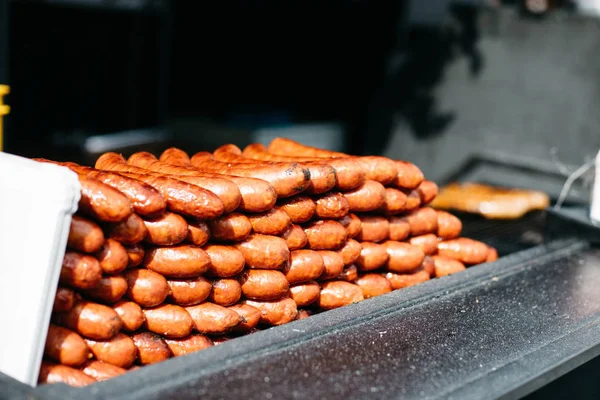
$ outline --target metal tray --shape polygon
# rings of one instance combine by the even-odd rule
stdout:
[[[0,396],[72,399],[79,398],[141,399],[242,398],[328,398],[441,398],[472,399],[521,397],[547,384],[600,354],[600,251],[587,240],[589,232],[581,230],[583,238],[577,235],[577,228],[573,228],[575,236],[558,238],[549,232],[546,243],[503,257],[496,262],[475,267],[454,275],[432,281],[231,341],[195,354],[172,359],[83,389],[73,389],[63,385],[48,385],[32,389],[0,376]],[[573,222],[559,213],[548,213],[549,223],[564,227]]]

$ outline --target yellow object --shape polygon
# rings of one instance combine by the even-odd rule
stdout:
[[[9,86],[4,85],[0,85],[0,151],[4,150],[3,149],[3,116],[9,113],[10,111],[10,107],[4,104],[3,101],[3,96],[9,94],[10,90]]]

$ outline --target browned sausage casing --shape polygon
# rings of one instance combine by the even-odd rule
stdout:
[[[421,206],[421,199],[418,191],[416,190],[411,190],[413,191],[409,191],[405,192],[407,196],[406,203],[404,209],[404,211],[408,212],[413,211],[417,209]]]
[[[69,248],[86,253],[92,253],[99,250],[104,242],[104,235],[100,227],[95,223],[87,219],[77,215],[73,215],[72,217],[67,244]]]
[[[318,251],[319,255],[323,258],[324,264],[324,270],[319,279],[324,280],[328,279],[332,279],[338,276],[342,272],[344,268],[344,264],[342,256],[337,253],[333,251],[325,250]]]
[[[336,277],[336,280],[346,281],[347,282],[354,283],[358,278],[358,268],[354,265],[350,265],[346,267],[345,267],[342,273]]]
[[[81,365],[91,357],[90,350],[81,336],[75,332],[69,329],[52,324],[50,324],[48,330],[44,350],[44,354],[62,364],[70,366],[77,366]]]
[[[73,387],[81,387],[96,383],[95,379],[74,368],[64,365],[57,364],[46,361],[42,361],[38,381],[39,384],[45,384],[64,383]]]
[[[132,365],[136,358],[136,348],[132,339],[128,336],[122,333],[118,333],[115,337],[105,341],[99,341],[86,339],[86,342],[96,359],[123,368],[127,368]]]
[[[144,220],[147,231],[147,234],[145,240],[149,243],[156,245],[174,245],[182,242],[188,236],[188,225],[185,219],[179,215],[170,212],[166,212],[156,218]]]
[[[157,335],[149,332],[143,332],[132,335],[131,337],[137,350],[138,361],[142,365],[147,365],[157,363],[169,359],[172,354],[164,339]]]
[[[346,241],[347,237],[346,229],[339,222],[330,220],[322,220],[310,223],[305,226],[304,229],[308,239],[308,248],[315,250],[336,250],[342,247]]]
[[[78,210],[100,221],[116,223],[122,221],[133,214],[133,209],[131,204],[127,198],[119,191],[94,179],[91,179],[79,174],[79,179],[81,186],[81,196],[78,207]]]
[[[278,200],[277,204],[281,209],[287,213],[293,223],[296,224],[307,222],[313,217],[316,209],[316,204],[311,198],[304,196],[295,196],[288,198]]]
[[[138,244],[131,245],[125,246],[127,252],[128,260],[127,268],[131,268],[139,266],[143,260],[145,255],[145,251],[143,247]]]
[[[252,225],[247,216],[239,213],[230,213],[208,223],[212,239],[219,241],[241,241],[247,238],[252,230]]]
[[[408,222],[410,226],[410,232],[411,236],[417,236],[432,233],[436,233],[438,228],[437,223],[438,214],[435,210],[429,207],[423,207],[408,214],[403,218]]]
[[[131,332],[135,331],[141,327],[144,322],[144,316],[143,312],[141,308],[137,303],[130,301],[121,300],[113,305],[112,307],[116,312],[119,316],[123,323],[122,330],[125,331]]]
[[[357,237],[357,240],[361,241],[376,242],[380,242],[386,240],[389,236],[389,221],[385,218],[380,216],[366,215],[362,215],[358,217],[361,219],[361,231]]]
[[[360,233],[361,227],[361,221],[356,215],[351,213],[347,216],[339,220],[338,220],[346,229],[348,238],[354,238]]]
[[[425,269],[420,268],[415,271],[410,273],[398,274],[389,272],[384,275],[390,282],[394,290],[404,288],[418,284],[426,281],[430,279],[430,275]]]
[[[489,249],[488,254],[486,258],[486,262],[492,262],[497,260],[498,258],[498,253],[496,249],[492,247],[489,247]]]
[[[126,279],[122,276],[118,275],[112,276],[105,276],[101,278],[97,286],[91,289],[87,289],[82,292],[84,295],[103,304],[111,304],[116,302],[122,298],[127,291],[128,287]]]
[[[299,309],[296,318],[296,320],[299,320],[307,318],[311,316],[312,314],[309,310],[303,309]]]
[[[234,244],[237,249],[241,251],[244,256],[247,268],[266,269],[281,269],[288,260],[290,253],[285,241],[279,237],[256,234],[252,234],[247,239],[242,242]]]
[[[361,253],[355,264],[360,271],[371,271],[376,269],[384,265],[388,261],[389,257],[385,245],[369,242],[362,242],[361,244],[362,248]]]
[[[426,271],[429,275],[430,277],[434,277],[435,275],[435,264],[433,258],[430,256],[425,256],[425,257],[421,266],[422,269]]]
[[[66,327],[75,331],[85,337],[96,340],[107,340],[115,336],[120,330],[123,324],[119,316],[112,308],[95,303],[82,300],[76,303],[72,309],[64,313],[58,313],[54,315],[55,322],[59,325]]]
[[[424,235],[416,236],[409,239],[410,244],[414,246],[420,247],[426,255],[434,255],[437,251],[438,237],[434,234],[426,234]]]
[[[345,245],[341,249],[337,251],[342,257],[345,266],[353,264],[360,256],[362,248],[361,244],[355,240],[351,239],[348,239]]]
[[[180,280],[168,280],[167,282],[170,288],[169,298],[175,303],[181,306],[189,306],[199,304],[206,300],[211,293],[212,287],[212,283],[203,277],[197,277],[192,279]]]
[[[281,236],[285,241],[290,251],[302,249],[308,244],[308,239],[306,234],[302,228],[298,225],[292,224]]]
[[[444,241],[438,243],[438,254],[446,257],[460,261],[466,264],[478,264],[484,262],[487,258],[489,248],[485,244],[478,241],[466,238],[459,238],[455,239]]]
[[[273,301],[267,301],[245,300],[244,303],[259,309],[261,313],[260,323],[267,325],[278,326],[292,321],[296,318],[297,312],[297,306],[293,299],[287,298],[288,297]]]
[[[465,270],[466,268],[464,264],[457,260],[449,258],[442,256],[432,256],[435,268],[435,276],[439,278],[440,277],[456,273]]]
[[[386,193],[384,186],[380,183],[372,180],[367,180],[363,185],[356,189],[344,193],[344,195],[348,201],[350,207],[350,211],[355,212],[367,212],[377,210],[385,203]]]
[[[144,309],[143,311],[145,318],[145,327],[147,330],[168,338],[182,338],[187,336],[191,333],[193,325],[192,319],[185,309],[179,306],[170,304],[164,304],[153,308]]]
[[[388,279],[384,276],[379,274],[372,273],[362,275],[357,279],[356,284],[362,289],[363,295],[365,299],[382,295],[388,293],[392,291],[392,286]]]
[[[316,251],[312,250],[295,250],[290,253],[290,261],[284,268],[283,272],[285,277],[290,284],[293,284],[313,280],[319,278],[323,273],[325,269],[323,257]]]
[[[396,241],[402,241],[406,239],[410,236],[410,226],[407,221],[400,217],[389,217],[389,239]]]
[[[127,372],[127,370],[123,368],[111,364],[96,360],[90,360],[81,367],[81,371],[85,374],[93,378],[97,381],[104,381],[123,374]]]
[[[212,335],[218,335],[225,334],[241,323],[243,319],[236,311],[208,302],[196,306],[186,307],[186,309],[192,318],[194,322],[195,329],[200,333]]]
[[[405,211],[406,207],[407,199],[407,195],[399,189],[391,188],[385,188],[386,195],[385,197],[385,201],[381,207],[376,212],[386,215],[395,215],[401,212]]]
[[[98,261],[94,257],[75,252],[67,251],[64,256],[60,276],[60,283],[72,287],[80,289],[88,289],[97,286],[102,276],[102,270]]]
[[[274,207],[270,210],[262,213],[248,215],[253,231],[260,234],[271,235],[279,235],[285,232],[291,224],[291,220],[289,216],[285,211],[278,207]]]
[[[314,303],[319,300],[320,294],[321,289],[318,283],[314,281],[310,281],[297,284],[291,286],[289,292],[290,297],[294,300],[298,307],[302,307],[310,305]]]
[[[170,350],[174,356],[180,356],[188,354],[202,350],[213,346],[212,340],[206,336],[199,334],[193,334],[184,338],[176,339],[166,339],[165,341]]]
[[[114,274],[119,273],[126,269],[129,263],[129,256],[125,247],[120,243],[114,239],[108,238],[105,241],[101,249],[94,255],[98,260],[103,271],[108,274]]]
[[[241,288],[245,297],[249,299],[260,300],[265,301],[278,299],[287,294],[289,287],[288,281],[282,272],[275,270],[261,270],[256,269],[244,271],[240,277]]]
[[[258,308],[242,303],[237,304],[229,307],[229,309],[233,310],[239,314],[243,318],[242,322],[233,329],[234,332],[242,333],[246,333],[250,331],[256,327],[260,321],[261,316],[261,312]]]
[[[201,275],[207,272],[211,260],[205,251],[198,247],[190,245],[181,245],[169,247],[153,248],[147,252],[142,266],[168,277],[179,278],[189,278]]]
[[[435,199],[438,193],[438,187],[436,183],[428,180],[424,180],[416,189],[419,194],[421,200],[421,204],[424,205],[428,204]]]
[[[112,238],[125,245],[132,245],[141,242],[147,236],[147,230],[143,220],[137,214],[132,214],[124,220],[118,223],[105,224],[105,230],[106,236]]]
[[[348,282],[335,280],[323,283],[318,303],[319,308],[326,310],[337,308],[364,300],[364,296],[360,287],[354,284]]]
[[[453,239],[459,237],[462,229],[462,223],[459,218],[445,211],[439,210],[437,212],[437,236],[443,239]]]
[[[193,244],[197,246],[201,246],[205,245],[208,241],[210,237],[210,230],[208,226],[205,222],[199,221],[188,221],[188,232],[185,241],[186,243]]]
[[[384,243],[384,245],[389,257],[387,264],[387,269],[392,272],[399,273],[406,273],[411,272],[420,267],[423,262],[425,255],[421,248],[407,243],[394,241],[388,241]]]
[[[348,215],[350,208],[350,204],[344,195],[338,192],[332,192],[315,197],[315,217],[321,219],[339,219]]]
[[[245,259],[243,253],[235,247],[231,246],[209,244],[203,247],[204,250],[208,255],[211,261],[208,268],[207,274],[213,276],[225,278],[239,274],[243,269],[245,265]]]
[[[55,295],[52,312],[62,312],[67,311],[71,309],[75,303],[75,293],[71,289],[60,287],[58,287]]]
[[[415,165],[409,162],[396,160],[395,163],[398,170],[398,174],[392,183],[395,187],[410,189],[414,189],[418,187],[424,180],[424,176],[421,170]]]
[[[210,301],[218,305],[226,307],[237,303],[242,294],[242,288],[240,284],[236,279],[228,278],[214,280],[212,284],[212,290],[209,297]],[[272,272],[278,272],[277,270]]]
[[[166,279],[161,275],[153,271],[142,269],[125,271],[124,276],[128,285],[126,296],[140,305],[144,307],[152,307],[161,304],[166,298],[170,290]]]

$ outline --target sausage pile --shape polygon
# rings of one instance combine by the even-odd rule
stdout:
[[[167,149],[159,158],[144,152],[134,154],[127,160],[116,153],[104,153],[92,168],[70,163],[57,163],[77,172],[82,187],[78,213],[73,217],[40,373],[40,383],[64,382],[77,387],[113,377],[130,369],[210,347],[237,336],[288,322],[459,271],[467,267],[498,258],[495,250],[482,243],[461,237],[462,222],[452,214],[427,207],[437,194],[437,184],[424,179],[422,172],[411,163],[373,156],[356,157],[305,146],[287,139],[274,139],[268,148],[254,143],[243,150],[228,144],[211,153],[201,152],[191,156],[176,148]]]

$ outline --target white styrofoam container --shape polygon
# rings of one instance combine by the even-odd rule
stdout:
[[[76,174],[64,167],[36,162],[32,160],[0,152],[0,371],[28,385],[36,385],[52,308],[66,246],[72,214],[76,211],[80,195],[80,185]]]

